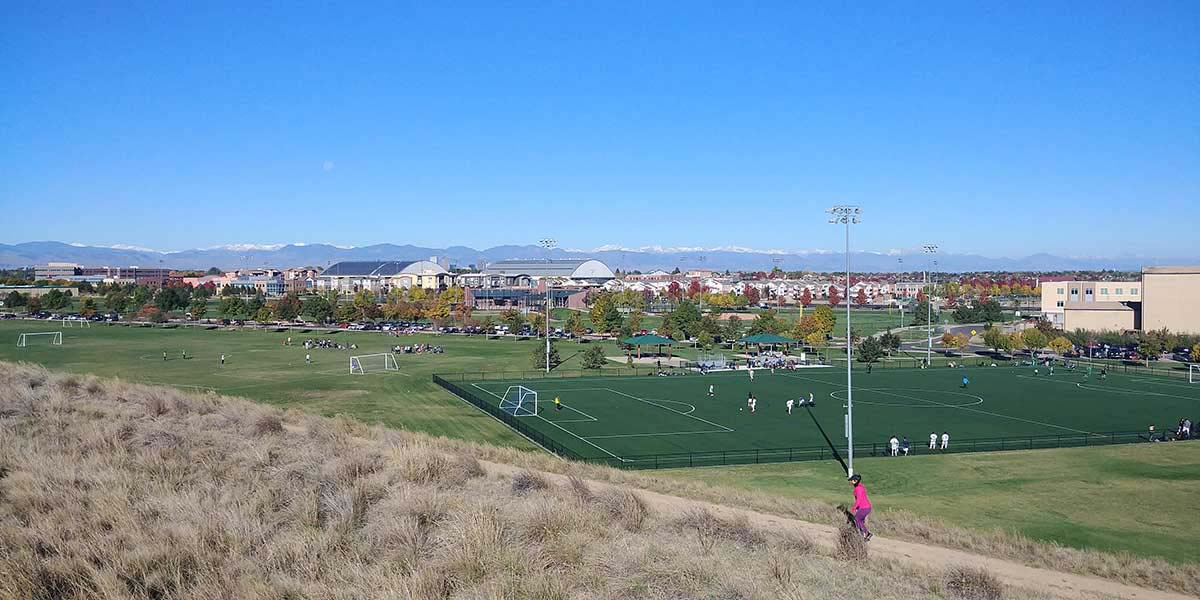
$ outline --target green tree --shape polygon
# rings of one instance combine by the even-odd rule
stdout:
[[[776,311],[772,309],[761,311],[752,322],[750,326],[749,335],[756,335],[764,333],[778,333],[784,330],[786,327],[785,323],[778,319]]]
[[[602,331],[609,333],[618,331],[623,326],[623,319],[615,303],[608,303],[602,316]]]
[[[899,350],[901,343],[901,339],[899,335],[895,334],[888,330],[879,339],[880,345],[885,353],[886,353],[890,356],[895,351]]]
[[[546,369],[546,350],[544,344],[539,343],[534,345],[531,355],[532,363],[533,367],[539,369]],[[556,341],[552,339],[550,342],[550,369],[552,370],[558,366],[561,362]]]
[[[572,310],[568,316],[565,325],[565,329],[576,336],[581,336],[585,333],[585,329],[583,325],[582,318],[579,312]]]
[[[610,313],[610,309],[615,309],[615,302],[610,292],[602,291],[592,297],[589,316],[594,329],[601,332],[608,331],[607,326],[606,315]]]
[[[1064,354],[1069,351],[1074,347],[1073,343],[1067,338],[1063,336],[1058,336],[1049,341],[1048,345],[1054,352],[1060,355]]]
[[[254,320],[261,324],[269,323],[275,320],[275,315],[269,306],[264,306],[259,308],[254,315]]]
[[[261,293],[257,293],[245,303],[245,314],[252,317],[257,314],[258,311],[266,305],[265,298]]]
[[[501,312],[500,317],[500,321],[509,327],[509,333],[518,334],[524,321],[524,320],[520,312],[515,309],[510,308]]]
[[[664,322],[670,320],[674,328],[677,331],[685,338],[689,338],[698,334],[700,329],[701,315],[699,310],[696,304],[690,300],[683,300],[665,317]]]
[[[193,300],[189,306],[189,312],[193,320],[198,320],[203,319],[207,311],[207,300],[199,298]]]
[[[912,312],[913,318],[912,325],[928,325],[930,322],[930,307],[928,299],[921,295]],[[933,318],[934,323],[938,320],[935,314]]]
[[[93,298],[89,297],[82,298],[80,305],[80,314],[86,317],[92,317],[97,311],[96,304]]]
[[[879,360],[884,355],[884,349],[879,339],[872,337],[864,337],[857,347],[856,355],[858,361],[870,364]]]
[[[584,353],[582,359],[582,367],[585,369],[599,369],[604,367],[607,363],[607,359],[602,348],[599,344],[593,344]]]
[[[827,339],[824,333],[818,332],[813,332],[804,339],[805,344],[811,347],[820,354],[827,345]]]
[[[303,313],[309,316],[318,323],[327,323],[333,314],[333,308],[325,297],[318,295],[310,297],[303,302]]]
[[[227,318],[234,318],[246,314],[246,307],[244,302],[241,298],[234,296],[223,297],[219,305],[219,312]]]
[[[1003,351],[1010,349],[1010,343],[1009,336],[1004,333],[1000,327],[990,326],[984,330],[983,337],[985,344],[993,350],[997,355]]]
[[[303,309],[303,305],[299,297],[296,293],[289,293],[275,303],[274,312],[277,318],[281,320],[291,321],[297,318]]]
[[[666,318],[658,329],[658,334],[664,337],[676,339],[679,333],[672,319]]]
[[[54,289],[42,296],[42,302],[45,307],[52,310],[56,310],[64,308],[70,303],[70,296],[57,289]]]
[[[713,343],[714,339],[712,334],[707,331],[701,331],[697,337],[697,342],[700,347],[705,350],[710,349]]]
[[[629,313],[627,321],[631,330],[640,331],[642,327],[642,321],[644,317],[644,313],[640,309],[635,309]]]
[[[124,291],[118,290],[110,290],[105,297],[105,305],[107,310],[119,313],[125,313],[127,310],[131,301],[129,297]]]
[[[1138,353],[1148,366],[1151,360],[1157,360],[1161,354],[1169,348],[1170,338],[1170,333],[1165,329],[1160,330],[1154,330],[1143,333],[1138,344]]]
[[[206,271],[206,275],[222,275],[223,271],[215,266],[210,268]]]
[[[25,306],[27,302],[26,296],[14,290],[7,295],[5,301],[5,307],[10,308]]]
[[[42,310],[42,305],[41,298],[35,296],[31,296],[27,298],[25,305],[28,313],[36,313]]]
[[[1039,350],[1045,347],[1048,341],[1046,335],[1036,328],[1024,330],[1021,334],[1022,343],[1024,348],[1028,350],[1031,354],[1035,354]]]
[[[735,342],[742,337],[743,328],[742,325],[742,320],[736,316],[731,316],[726,324],[722,335],[724,339],[730,343]]]
[[[1191,362],[1200,362],[1200,343],[1195,343],[1191,348]]]

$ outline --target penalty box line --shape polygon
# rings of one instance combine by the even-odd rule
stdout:
[[[629,460],[621,457],[613,453],[601,446],[590,441],[586,438],[582,437],[554,422],[538,415],[534,416],[557,428],[583,442],[593,447],[607,455],[622,462],[629,462]],[[472,387],[489,394],[499,399],[503,402],[503,397],[472,382]]]

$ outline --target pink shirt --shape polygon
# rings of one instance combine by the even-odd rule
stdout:
[[[853,488],[855,500],[852,511],[856,511],[860,509],[867,509],[871,508],[871,504],[867,496],[867,493],[864,485],[860,483]]]

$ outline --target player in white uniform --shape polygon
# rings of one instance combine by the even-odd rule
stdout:
[[[711,383],[708,390],[708,396],[711,397],[715,397],[715,386]]]
[[[753,368],[749,368],[749,378],[752,383],[754,379],[754,370]]]
[[[899,455],[899,440],[894,434],[889,441],[890,452],[890,456],[895,457]]]
[[[792,412],[795,401],[794,399],[788,399],[786,403],[787,412],[789,415],[793,413]]]
[[[936,432],[931,432],[929,439],[929,449],[932,450],[936,449],[937,445],[938,436],[937,436]]]
[[[950,438],[948,432],[943,432],[941,439],[941,444],[940,449],[945,451],[948,447],[948,445]]]
[[[754,413],[756,410],[757,399],[753,396],[751,396],[749,400],[749,407],[751,412]]]

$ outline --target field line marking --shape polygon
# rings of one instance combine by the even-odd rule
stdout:
[[[534,415],[538,418],[552,425],[589,445],[614,458],[623,462],[628,462],[628,460],[614,454],[601,446],[597,445],[567,429],[539,415]],[[495,393],[485,389],[472,382],[471,386],[498,398],[503,402],[504,398]]]
[[[1145,395],[1182,399],[1192,401],[1200,402],[1200,398],[1157,392],[1117,387],[1102,387],[1091,384],[1079,382],[1044,379],[1043,378],[1026,376],[1017,376],[1020,377],[1043,381],[1051,383],[1059,383],[1072,384],[1081,389],[1103,392],[1118,392],[1136,395],[1147,396]]]
[[[725,426],[672,408],[629,394],[608,388],[610,392],[643,402],[686,417],[694,419],[719,428],[723,429],[727,432],[732,432],[735,430]]]
[[[968,407],[957,406],[945,404],[915,396],[910,396],[877,390],[871,390],[878,393],[916,400],[936,404],[940,404],[947,408],[970,411],[1013,420],[1022,421],[1028,423],[1090,435],[1095,435],[1095,432],[1085,431],[1072,428],[1039,421],[1021,418]]]
[[[1158,381],[1150,379],[1138,378],[1140,379],[1131,379],[1131,382],[1140,383],[1147,383],[1164,386],[1182,389],[1196,390],[1200,390],[1200,386],[1196,384],[1182,384],[1170,382]]]
[[[617,434],[589,436],[585,439],[631,438],[629,437],[651,437],[677,435],[711,434],[726,433],[730,431],[716,430],[704,430],[702,431],[668,432],[650,433]]]

